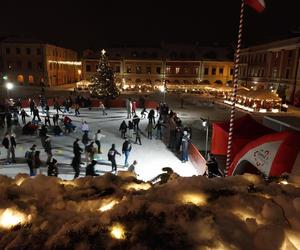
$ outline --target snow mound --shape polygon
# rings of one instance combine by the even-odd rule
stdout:
[[[220,249],[241,249],[245,250],[262,249],[300,249],[300,194],[299,177],[291,176],[288,181],[267,183],[258,176],[248,175],[210,179],[201,176],[187,177],[180,177],[165,184],[153,186],[148,183],[142,182],[132,177],[122,177],[110,174],[106,174],[102,176],[80,178],[73,181],[67,181],[57,178],[40,175],[33,178],[26,175],[18,175],[14,180],[5,176],[0,176],[0,249],[33,249],[67,249]]]

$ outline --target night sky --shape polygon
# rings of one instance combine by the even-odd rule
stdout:
[[[79,50],[90,48],[94,49],[105,46],[105,47],[130,44],[156,45],[161,41],[177,43],[192,43],[197,42],[201,45],[232,45],[236,42],[239,12],[241,0],[224,0],[172,1],[166,0],[162,1],[117,1],[87,1],[46,1],[19,1],[12,0],[1,2],[0,27],[0,35],[19,35],[34,38],[59,45]],[[282,38],[296,36],[295,31],[299,31],[298,35],[300,36],[300,17],[299,12],[300,0],[265,0],[267,5],[266,11],[260,15],[247,7],[246,14],[244,44],[249,45]]]

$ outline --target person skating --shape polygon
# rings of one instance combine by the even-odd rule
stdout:
[[[34,176],[34,158],[37,145],[34,144],[30,149],[30,150],[25,153],[25,158],[29,168],[30,172],[30,176]]]
[[[34,111],[35,103],[33,99],[29,99],[30,114],[32,116]]]
[[[15,163],[16,162],[15,158],[15,154],[16,142],[15,138],[13,134],[6,133],[4,138],[3,139],[2,144],[7,151],[7,158],[6,160],[7,164]],[[12,156],[11,158],[9,157]]]
[[[108,152],[108,160],[111,162],[112,166],[112,172],[115,171],[117,171],[117,166],[115,158],[116,154],[121,156],[121,155],[115,148],[115,144],[112,144],[112,146]]]
[[[89,126],[87,122],[85,121],[84,120],[81,124],[81,130],[83,133],[87,132],[88,134],[89,130]]]
[[[86,147],[87,145],[90,140],[90,138],[88,136],[88,132],[87,131],[85,132],[84,133],[82,137],[82,142]]]
[[[79,138],[76,138],[76,139],[73,144],[73,148],[74,158],[76,158],[76,159],[80,164],[81,162],[81,155],[83,151],[83,150],[79,145]]]
[[[132,164],[128,167],[127,171],[128,171],[134,175],[134,176],[138,176],[138,175],[135,170],[136,164],[137,166],[137,162],[135,159]]]
[[[75,173],[74,174],[74,178],[75,180],[78,176],[79,178],[80,172],[80,157],[76,157],[76,155],[75,155],[72,160],[71,165],[73,168]]]
[[[133,100],[132,103],[132,115],[135,115],[136,113],[137,104],[135,100]]]
[[[66,132],[70,133],[74,131],[76,128],[76,126],[72,123],[72,119],[67,116],[64,116],[63,123],[65,127]]]
[[[154,129],[156,129],[156,139],[162,139],[162,127],[166,127],[165,128],[167,127],[163,124],[162,124],[161,120],[158,120],[157,124],[155,125]]]
[[[47,164],[48,166],[47,165],[48,169],[47,172],[48,176],[53,176],[57,177],[59,173],[58,172],[57,160],[53,158],[52,161],[51,161]]]
[[[152,109],[151,109],[148,114],[148,117],[149,123],[155,124],[155,111]]]
[[[96,174],[95,170],[95,166],[97,163],[97,161],[96,160],[92,160],[92,161],[88,166],[87,164],[86,171],[86,176],[98,176],[100,175]]]
[[[75,111],[75,116],[79,116],[80,114],[79,110],[80,108],[79,104],[77,102],[74,107]]]
[[[94,142],[93,140],[90,144],[85,147],[85,154],[86,164],[88,164],[90,162],[94,159],[94,155],[96,151],[96,149],[94,147]]]
[[[139,125],[140,119],[136,113],[133,117],[133,119],[134,131],[138,130],[139,129]]]
[[[182,153],[182,158],[181,156],[182,163],[184,163],[188,161],[188,149],[189,145],[190,137],[189,133],[187,131],[183,131],[182,142],[181,141]]]
[[[39,115],[39,111],[37,107],[35,105],[33,112],[33,119],[31,120],[35,121],[36,116],[38,120],[40,123],[41,119]]]
[[[129,120],[128,123],[128,134],[129,138],[132,138],[133,134],[134,128],[133,122]]]
[[[119,130],[121,133],[121,138],[124,139],[127,131],[127,126],[125,120],[123,120],[119,128]]]
[[[152,140],[153,126],[154,125],[150,122],[149,122],[146,128],[146,130],[148,135],[148,139]]]
[[[29,116],[23,108],[20,113],[21,115],[21,119],[23,124],[26,124],[26,117],[30,117]]]
[[[137,144],[138,141],[140,146],[141,144],[142,146],[141,139],[140,130],[136,130],[135,134],[136,134],[135,144]]]
[[[143,108],[141,112],[141,119],[142,119],[146,118],[146,113],[147,113],[149,112],[145,109],[147,108]]]
[[[42,173],[41,170],[42,163],[40,159],[40,151],[35,151],[34,156],[33,164],[32,168],[33,172],[33,176],[34,176],[38,173],[40,174]]]
[[[47,164],[49,163],[52,157],[52,149],[51,140],[49,136],[46,136],[45,139],[44,145],[44,149],[47,154],[47,158],[46,163]]]
[[[94,139],[97,146],[97,150],[98,154],[101,154],[101,139],[105,137],[106,136],[102,134],[100,129],[96,132],[98,133],[95,133]]]
[[[58,126],[59,116],[59,114],[53,114],[53,122],[54,126]]]
[[[122,152],[125,156],[125,161],[124,165],[126,166],[128,165],[128,161],[129,155],[131,151],[132,147],[130,142],[126,137],[122,147]]]
[[[106,110],[105,112],[105,107],[103,103],[103,102],[100,101],[100,105],[99,106],[100,112],[101,110],[103,115],[107,115]]]
[[[131,118],[131,114],[132,106],[131,98],[130,98],[126,100],[126,104],[127,114],[127,119],[130,119]]]

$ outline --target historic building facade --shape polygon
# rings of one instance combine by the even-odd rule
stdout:
[[[239,72],[239,83],[242,85],[247,86],[253,89],[269,89],[277,92],[277,93],[282,99],[293,103],[295,99],[300,97],[300,74],[299,70],[300,48],[300,37],[278,41],[257,46],[246,48],[241,51],[241,56]]]
[[[180,86],[183,88],[194,85],[215,83],[222,84],[227,84],[232,81],[233,67],[233,62],[229,60],[209,59],[191,59],[186,57],[182,58],[175,56],[173,51],[168,55],[156,49],[152,52],[143,48],[143,52],[141,52],[137,49],[132,49],[132,53],[128,52],[128,49],[114,51],[108,49],[108,54],[109,62],[116,75],[116,82],[125,89],[140,88],[144,86],[150,86],[154,88],[161,86],[165,84],[170,87],[175,86]],[[84,54],[82,61],[82,67],[83,79],[89,80],[90,77],[96,72],[100,56],[101,55],[89,51]]]
[[[22,85],[35,85],[54,86],[69,83],[74,83],[81,78],[81,61],[78,61],[76,52],[72,50],[63,48],[57,46],[44,43],[39,41],[14,39],[9,38],[1,41],[0,44],[0,70],[2,77],[6,76],[8,81]]]

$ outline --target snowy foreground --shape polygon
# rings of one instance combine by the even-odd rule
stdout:
[[[52,144],[52,149],[53,157],[57,159],[59,164],[59,177],[68,180],[73,179],[74,175],[73,169],[70,165],[73,155],[73,143],[76,138],[82,139],[82,133],[80,130],[80,125],[83,120],[88,122],[90,130],[89,137],[92,139],[96,131],[100,128],[106,137],[103,138],[101,151],[104,153],[100,156],[101,161],[96,166],[97,174],[103,174],[111,171],[111,164],[107,159],[107,153],[112,143],[115,143],[117,149],[121,154],[122,144],[125,141],[120,137],[119,126],[124,119],[128,124],[127,114],[125,108],[107,110],[108,116],[103,116],[99,110],[95,109],[91,110],[83,109],[80,110],[81,114],[78,118],[74,116],[74,112],[68,115],[74,122],[77,127],[76,132],[60,136],[54,136],[50,133]],[[162,141],[155,139],[155,130],[153,133],[154,137],[152,141],[146,138],[146,128],[148,119],[142,119],[140,123],[140,128],[143,133],[141,137],[142,145],[132,144],[132,150],[129,157],[129,165],[136,159],[138,163],[136,167],[136,171],[140,179],[147,181],[162,173],[162,168],[166,167],[170,167],[181,176],[191,176],[199,174],[190,162],[182,164],[179,158],[170,151]],[[1,153],[0,170],[0,174],[6,175],[10,177],[14,177],[19,173],[29,173],[29,169],[24,158],[25,153],[33,144],[37,144],[37,150],[41,150],[41,159],[45,161],[47,157],[41,144],[41,141],[38,135],[34,136],[27,136],[22,135],[20,127],[14,127],[13,131],[16,135],[17,147],[16,152],[17,164],[5,165],[5,161],[6,153],[3,147],[0,148]],[[118,170],[126,170],[124,163],[125,155],[115,157],[118,165]],[[80,177],[85,175],[85,166],[82,166]],[[0,129],[1,138],[3,138],[5,131]],[[42,172],[46,175],[47,169],[42,167]],[[132,142],[135,143],[135,135],[133,135]],[[44,120],[44,115],[40,115],[43,122]],[[140,108],[136,113],[140,116]],[[82,160],[85,161],[84,155],[82,153]],[[51,108],[51,117],[54,112]],[[31,113],[26,108],[27,113]],[[27,122],[31,119],[27,117]],[[80,147],[84,148],[83,143]]]
[[[80,178],[74,181],[64,181],[58,178],[40,175],[33,178],[19,174],[15,179],[0,175],[0,202],[1,206],[0,215],[0,249],[76,249],[80,250],[99,249],[238,249],[249,250],[258,249],[287,250],[300,249],[300,188],[296,183],[300,184],[300,177],[290,177],[288,182],[284,181],[280,183],[267,183],[258,176],[248,175],[224,178],[208,179],[200,176],[188,177],[181,177],[174,179],[163,185],[151,187],[148,183],[141,182],[131,177],[126,178],[108,174],[94,178],[90,177]]]

